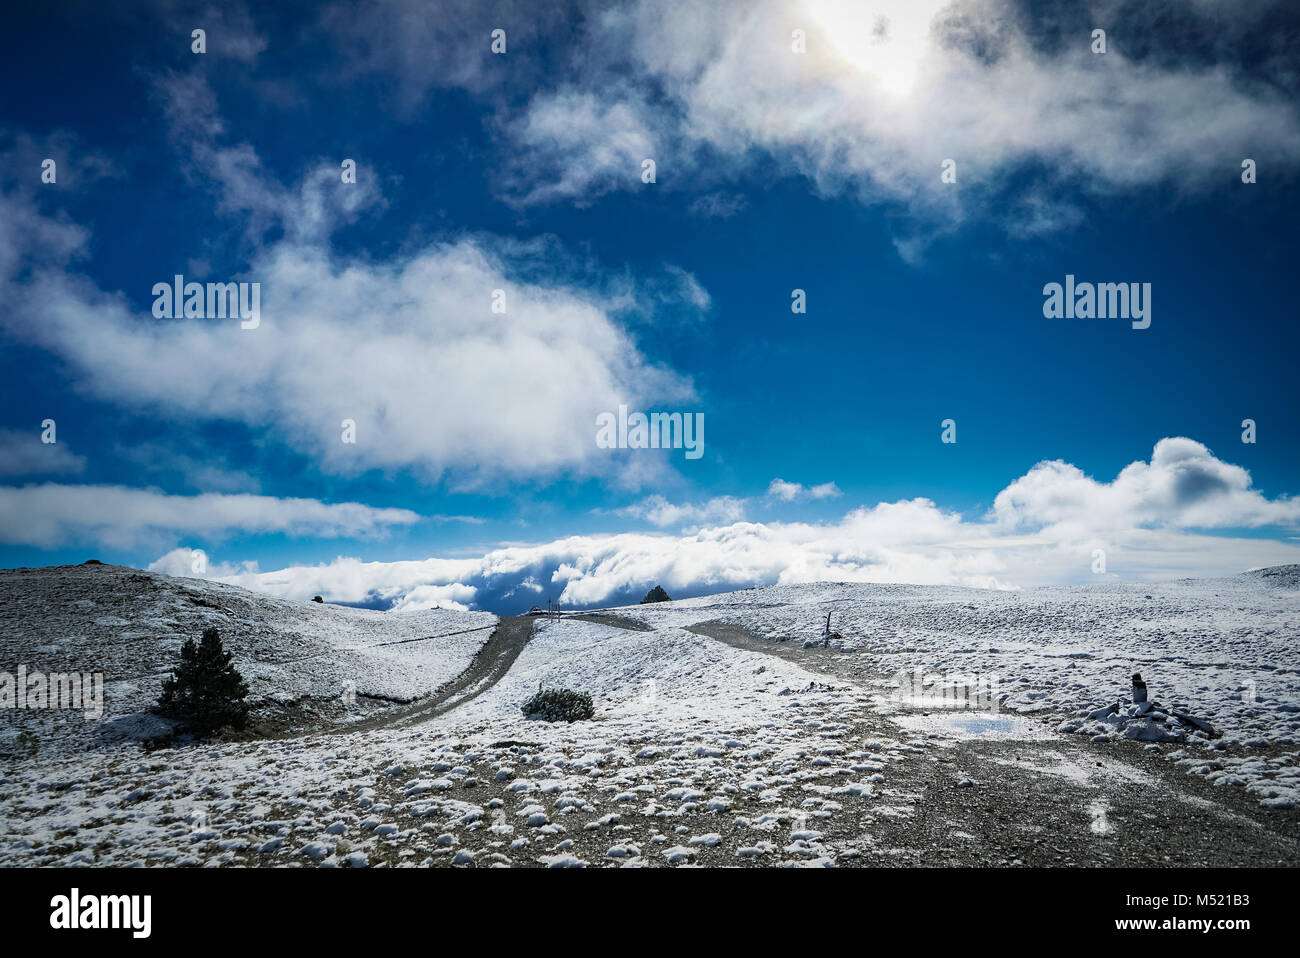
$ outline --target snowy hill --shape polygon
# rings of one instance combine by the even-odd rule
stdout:
[[[904,676],[919,675],[922,689],[937,690],[950,681],[974,679],[991,684],[1002,711],[1028,716],[1059,732],[1084,734],[1099,744],[1132,735],[1116,717],[1106,720],[1089,714],[1130,697],[1129,676],[1141,672],[1150,687],[1152,699],[1211,723],[1214,736],[1179,729],[1153,738],[1189,747],[1170,754],[1190,770],[1224,784],[1244,785],[1268,807],[1291,809],[1300,805],[1300,595],[1300,567],[1292,565],[1257,570],[1226,578],[1138,584],[1112,583],[1015,591],[986,591],[953,587],[824,583],[776,586],[666,603],[609,610],[611,614],[655,628],[713,626],[740,631],[758,647],[768,645],[809,668],[863,683],[880,682],[891,690],[877,700],[882,712],[911,711],[896,700]],[[836,637],[821,647],[828,612]]]
[[[1243,575],[1256,578],[1270,585],[1282,588],[1300,588],[1300,563],[1251,570]]]
[[[1114,583],[1013,593],[939,587],[823,583],[780,586],[553,619],[506,619],[498,633],[532,630],[510,661],[484,651],[450,710],[386,714],[346,733],[196,745],[144,753],[133,747],[7,762],[0,783],[0,865],[509,866],[618,867],[713,865],[1290,865],[1300,849],[1300,592],[1255,573],[1224,579],[1137,586]],[[246,660],[261,642],[277,654],[323,648],[305,674],[293,660],[265,664],[285,686],[374,655],[372,680],[400,686],[389,653],[452,674],[487,632],[393,645],[399,631],[466,624],[449,612],[422,619],[280,602],[206,583],[101,569],[33,573],[31,588],[70,592],[75,598],[42,602],[72,624],[43,632],[54,656],[59,635],[88,636],[69,647],[91,655],[90,632],[152,646],[222,615]],[[1131,671],[1146,675],[1153,699],[1213,722],[1214,734],[1172,725],[1159,741],[1129,736],[1113,711],[1094,721],[1089,714],[1128,696]],[[996,679],[999,700],[990,708],[958,710],[899,698],[897,676],[920,669],[926,690],[972,672]],[[590,721],[549,723],[523,715],[520,705],[540,687],[566,687],[591,694],[597,711]],[[840,637],[822,640],[827,611]]]
[[[1026,713],[1063,713],[1128,695],[1128,678],[1135,671],[1145,675],[1155,698],[1187,705],[1222,728],[1227,743],[1300,746],[1300,593],[1286,586],[1300,567],[1284,566],[1225,578],[1137,584],[1103,582],[1096,585],[999,591],[933,586],[818,583],[768,587],[649,606],[633,606],[609,611],[657,628],[715,621],[739,626],[755,637],[809,654],[809,666],[820,659],[820,648],[802,649],[804,641],[820,642],[829,612],[832,631],[841,634],[828,647],[841,658],[856,657],[857,665],[843,661],[844,674],[896,675],[901,671],[977,674],[994,678],[1008,697],[1003,707]]]
[[[802,669],[680,630],[644,633],[573,620],[542,622],[506,677],[460,708],[421,724],[277,741],[228,743],[141,753],[126,749],[41,763],[14,762],[0,785],[0,865],[144,864],[317,866],[520,865],[771,864],[783,854],[804,864],[828,865],[838,853],[847,861],[860,841],[856,814],[896,815],[895,801],[876,794],[886,762],[907,747],[888,739],[863,747],[871,701],[860,690],[827,688]],[[599,704],[594,721],[552,724],[524,717],[519,706],[540,684],[590,689]],[[818,840],[825,831],[846,840],[836,853]]]
[[[0,571],[0,669],[15,674],[20,664],[30,672],[104,673],[106,712],[102,720],[86,722],[79,711],[10,711],[0,732],[0,752],[12,752],[22,731],[33,737],[39,754],[158,734],[168,726],[142,713],[156,701],[163,678],[174,668],[183,640],[199,638],[206,627],[216,627],[249,685],[255,719],[292,725],[315,713],[317,718],[338,719],[429,694],[464,670],[497,621],[490,613],[443,610],[390,613],[288,601],[201,579],[177,578],[117,566],[89,565]],[[354,690],[355,705],[344,706],[344,695]]]

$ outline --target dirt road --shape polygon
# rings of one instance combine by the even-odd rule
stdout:
[[[356,723],[331,729],[337,733],[349,733],[387,727],[406,728],[437,717],[478,696],[498,682],[508,671],[531,636],[535,619],[525,616],[501,617],[491,636],[475,655],[469,667],[451,682],[439,689],[430,697],[402,708],[391,710]]]

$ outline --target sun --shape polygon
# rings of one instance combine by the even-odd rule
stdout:
[[[804,7],[831,45],[834,52],[856,70],[871,77],[881,89],[895,96],[905,96],[914,88],[922,66],[931,47],[930,26],[935,16],[951,0],[805,0]]]

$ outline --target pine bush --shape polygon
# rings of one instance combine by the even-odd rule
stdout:
[[[157,710],[161,715],[180,722],[196,735],[209,736],[225,728],[240,730],[247,724],[248,708],[245,699],[249,691],[247,684],[232,664],[232,655],[224,650],[217,628],[207,628],[197,646],[193,639],[187,639],[181,650],[181,661],[172,676],[164,680]]]

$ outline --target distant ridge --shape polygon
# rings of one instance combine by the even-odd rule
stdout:
[[[1242,575],[1260,579],[1269,584],[1290,588],[1300,587],[1300,564],[1289,564],[1250,570]]]

